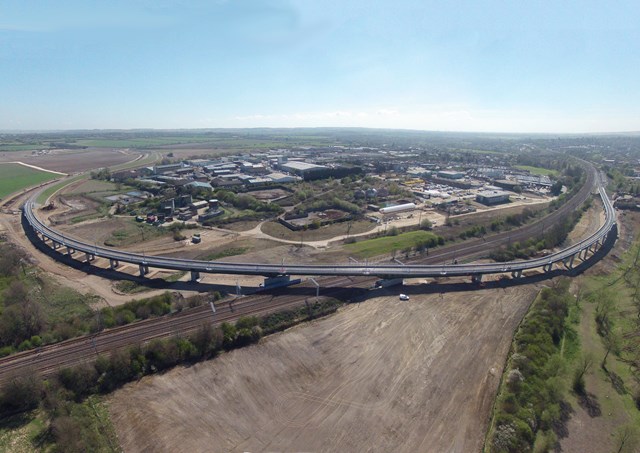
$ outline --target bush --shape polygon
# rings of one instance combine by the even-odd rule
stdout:
[[[568,307],[572,299],[568,291],[568,280],[561,280],[556,287],[543,289],[515,336],[513,346],[514,352],[511,357],[511,368],[505,379],[505,394],[501,398],[495,417],[497,427],[493,435],[493,441],[496,451],[527,451],[531,449],[537,431],[549,432],[561,416],[560,404],[562,400],[563,380],[559,377],[564,370],[563,361],[558,352],[560,343],[566,329],[565,322],[568,312]]]
[[[96,367],[92,364],[81,364],[70,368],[64,368],[59,371],[57,375],[58,380],[65,388],[73,393],[78,402],[88,395],[94,392],[98,376],[97,374]]]
[[[5,383],[0,394],[0,404],[4,413],[9,413],[34,409],[38,406],[43,394],[43,382],[39,375],[32,373],[11,379]]]

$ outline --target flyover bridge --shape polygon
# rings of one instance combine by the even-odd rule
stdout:
[[[80,240],[68,237],[45,224],[34,211],[37,194],[30,198],[23,206],[23,216],[39,238],[45,242],[50,241],[52,248],[68,254],[84,253],[88,262],[98,257],[109,259],[111,269],[115,269],[122,263],[130,263],[138,266],[141,277],[145,276],[151,268],[156,268],[190,272],[192,281],[198,281],[201,273],[233,274],[244,275],[260,275],[268,278],[282,276],[375,276],[386,279],[401,278],[460,276],[470,276],[473,281],[480,281],[483,275],[509,273],[514,277],[521,277],[524,270],[539,269],[549,273],[556,263],[571,269],[576,257],[583,260],[600,248],[609,237],[617,238],[617,228],[614,208],[603,187],[599,176],[595,182],[605,210],[605,222],[597,231],[585,239],[567,248],[547,256],[533,259],[500,263],[431,265],[372,265],[359,263],[347,265],[287,265],[247,263],[235,263],[182,259],[133,253],[87,243]]]

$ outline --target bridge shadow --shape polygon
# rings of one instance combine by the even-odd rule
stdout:
[[[348,303],[362,301],[372,297],[402,293],[410,295],[473,291],[484,289],[505,288],[538,283],[561,276],[575,277],[589,269],[610,252],[616,241],[616,234],[610,234],[603,245],[591,257],[572,268],[558,269],[518,278],[507,278],[485,282],[481,284],[469,282],[440,282],[436,281],[427,284],[399,286],[375,289],[368,287],[333,287],[320,289],[320,296],[333,297]],[[23,216],[21,220],[25,234],[38,250],[51,258],[80,271],[107,279],[131,281],[151,289],[160,289],[180,291],[192,291],[202,293],[217,291],[226,294],[235,294],[237,286],[211,283],[204,283],[185,281],[169,282],[161,278],[147,278],[108,268],[103,268],[54,250],[39,238]],[[242,295],[249,295],[260,293],[274,296],[293,295],[311,299],[316,296],[316,287],[309,285],[294,285],[292,286],[265,290],[258,287],[241,287]],[[77,252],[79,256],[85,253]]]

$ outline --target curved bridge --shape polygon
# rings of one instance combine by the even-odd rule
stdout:
[[[23,215],[38,237],[44,241],[51,241],[53,249],[61,249],[70,255],[77,252],[85,253],[87,261],[100,257],[110,260],[110,268],[115,269],[123,262],[138,265],[141,276],[147,275],[149,268],[159,268],[191,272],[192,281],[197,281],[202,273],[257,275],[268,277],[296,275],[304,276],[377,276],[381,278],[400,278],[462,276],[471,276],[474,281],[479,282],[483,275],[509,273],[514,277],[521,277],[524,270],[540,268],[547,272],[551,271],[555,263],[569,268],[573,267],[575,257],[584,260],[601,247],[610,236],[617,237],[617,228],[614,208],[598,178],[598,191],[605,209],[605,222],[594,234],[574,245],[546,257],[501,263],[434,265],[289,265],[242,263],[180,259],[158,256],[147,256],[89,244],[66,236],[46,225],[34,213],[36,194],[23,205]]]

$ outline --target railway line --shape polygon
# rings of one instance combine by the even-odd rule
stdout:
[[[300,305],[302,299],[297,295],[278,295],[264,294],[225,301],[221,301],[215,304],[215,314],[209,304],[186,310],[163,317],[153,318],[127,325],[111,328],[95,334],[76,338],[6,357],[0,359],[0,383],[13,376],[25,371],[36,371],[45,376],[60,368],[93,359],[101,354],[107,354],[116,349],[136,344],[140,344],[171,335],[187,334],[196,330],[204,325],[218,325],[224,322],[232,322],[243,316],[261,316]],[[335,288],[339,291],[344,290],[344,284],[352,281],[344,277],[335,277],[324,282],[327,288]]]

